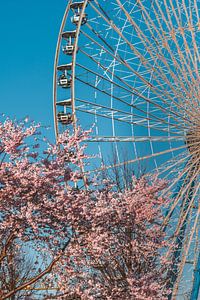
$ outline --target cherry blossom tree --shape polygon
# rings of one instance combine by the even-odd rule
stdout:
[[[89,187],[87,179],[81,172],[83,161],[87,159],[84,153],[83,143],[88,137],[89,132],[84,132],[79,128],[71,134],[67,131],[60,136],[57,144],[51,144],[40,136],[40,125],[13,121],[7,118],[0,125],[0,153],[1,157],[0,182],[0,272],[5,268],[12,248],[31,256],[34,264],[34,272],[29,272],[25,278],[10,289],[7,284],[1,283],[0,299],[7,299],[26,289],[43,283],[49,290],[53,285],[58,289],[58,293],[54,293],[50,296],[44,294],[43,299],[79,299],[83,300],[148,299],[167,299],[167,292],[165,276],[168,263],[164,258],[165,250],[169,248],[161,229],[162,217],[162,209],[166,202],[164,198],[159,197],[159,193],[164,187],[165,183],[155,179],[150,183],[143,177],[139,179],[133,178],[132,188],[120,192],[106,180],[98,186],[94,178]],[[85,184],[87,188],[80,188]]]
[[[0,166],[0,242],[0,268],[5,268],[11,248],[14,244],[17,251],[26,252],[33,255],[33,263],[38,266],[34,274],[29,274],[24,282],[11,290],[2,282],[0,294],[0,299],[6,299],[18,292],[37,282],[47,274],[52,271],[53,266],[57,263],[69,243],[71,238],[70,221],[68,216],[73,199],[75,196],[74,185],[82,176],[80,170],[84,147],[80,146],[80,142],[84,140],[88,133],[78,129],[71,135],[67,132],[60,136],[56,145],[51,144],[46,141],[46,150],[40,135],[40,126],[33,124],[26,124],[27,120],[20,122],[13,121],[8,118],[0,123],[0,153],[1,157]],[[78,193],[83,197],[86,191],[83,190]]]
[[[162,217],[162,208],[165,203],[165,199],[159,197],[159,193],[164,187],[165,183],[157,180],[152,184],[148,183],[145,178],[137,179],[133,178],[133,190],[124,190],[123,193],[113,192],[108,188],[101,191],[94,191],[93,198],[87,199],[78,199],[77,206],[81,215],[81,219],[77,222],[74,236],[66,250],[57,267],[59,276],[58,284],[66,298],[59,297],[62,299],[97,299],[101,300],[122,299],[152,300],[159,299],[167,299],[167,292],[165,278],[166,271],[169,263],[164,258],[163,249],[168,246],[161,229]]]

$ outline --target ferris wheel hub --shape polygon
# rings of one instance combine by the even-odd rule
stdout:
[[[197,126],[193,129],[189,131],[188,132],[186,135],[186,144],[190,153],[191,154],[193,158],[199,158],[199,164],[200,162],[200,125],[198,126]]]

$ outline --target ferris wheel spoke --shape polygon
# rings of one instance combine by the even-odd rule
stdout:
[[[118,88],[122,89],[128,92],[129,94],[134,95],[134,93],[133,93],[124,87],[113,81],[106,78],[102,75],[96,72],[89,69],[84,66],[77,63],[77,67],[78,66],[82,68],[88,72],[93,74],[97,76],[97,77],[110,83],[111,84],[112,84]],[[113,96],[113,98],[114,98],[120,102],[121,102],[141,112],[146,114],[145,110],[139,109],[139,107],[131,104],[126,101],[123,100],[123,97],[117,97]],[[80,79],[80,76],[76,79],[96,89],[100,92],[108,94],[111,96],[112,95],[106,92],[106,91],[99,88],[98,87],[91,84]],[[148,115],[153,118],[161,121],[164,123],[169,124],[169,122],[165,122],[162,117],[162,119],[158,117],[158,114],[153,114],[149,112]],[[181,125],[182,121],[180,120],[179,124],[182,129],[184,129],[184,123],[182,124]],[[170,125],[173,126],[177,127],[177,125],[175,124]],[[143,118],[151,120],[150,119],[152,118]]]
[[[97,76],[97,78],[100,78],[101,80],[109,82],[111,84],[112,84],[118,88],[123,90],[127,92],[130,96],[130,94],[133,95],[138,95],[136,94],[132,91],[123,86],[109,78],[106,78],[104,74],[104,76],[100,74],[95,71],[91,70],[84,66],[77,63],[77,67],[78,66],[83,69],[87,71],[89,73],[93,74]],[[120,101],[126,104],[127,105],[131,106],[132,105],[124,101],[120,98],[119,97],[119,101]],[[87,82],[84,83],[87,84]],[[108,71],[107,69],[106,72]],[[78,80],[78,77],[77,78]]]
[[[130,44],[130,48],[132,46],[126,39],[126,42]],[[109,16],[108,19],[110,20]],[[99,7],[101,6],[99,5],[98,5]],[[155,72],[157,71],[156,69]],[[97,4],[97,1],[96,2]],[[111,25],[112,25],[112,24],[111,23]],[[124,39],[125,39],[125,38],[124,37]],[[133,50],[133,47],[132,48]],[[137,51],[137,50],[136,49],[136,51]],[[136,54],[137,56],[137,53]],[[140,56],[139,55],[139,57],[140,57]],[[143,59],[144,59],[144,58],[143,57]],[[148,65],[148,62],[147,63]],[[187,93],[187,90],[186,91]]]
[[[143,60],[145,61],[145,65],[148,64],[148,60],[144,60],[146,59],[143,57],[141,57],[141,55],[133,46],[123,35],[119,29],[116,26],[110,19],[106,19],[94,6],[94,5],[90,3],[90,4],[97,12],[98,13],[103,17],[106,22],[110,24],[114,30],[116,30],[119,35],[127,42],[133,51],[134,53],[135,51],[138,52],[134,54],[136,54],[136,56],[140,57],[143,62]],[[149,84],[149,82],[147,81],[139,74],[138,73],[136,74],[136,71],[132,69],[133,73],[135,73],[148,87],[149,85],[149,88],[154,90],[154,93],[158,95],[158,93],[159,89],[154,85]],[[168,98],[172,100],[173,102],[173,100],[170,95],[166,90],[164,90],[165,94],[168,94]],[[179,106],[181,106],[183,110],[184,108],[177,101],[176,105]],[[94,2],[100,7],[96,0]],[[164,98],[161,98],[163,102],[164,100],[165,102]],[[154,67],[154,72],[156,72],[156,70]],[[158,82],[159,84],[160,86],[160,82]],[[152,64],[151,67],[152,69]]]
[[[96,63],[98,67],[100,67],[104,70],[110,74],[112,74],[112,73],[109,69],[105,67],[100,63],[94,59],[95,58],[89,56],[85,51],[81,50],[80,50],[82,53],[88,57],[89,57]],[[115,74],[114,73],[114,77],[125,85],[132,90],[132,86],[131,86],[125,81],[121,78],[120,78]],[[144,110],[140,109],[139,108],[139,103],[137,99],[137,103],[138,105],[133,107],[136,107],[134,108],[140,111],[141,112],[147,113]],[[157,118],[157,113],[156,113],[153,115],[152,113],[148,113],[149,116],[157,119],[158,117]],[[137,95],[135,92],[131,91],[131,92],[134,96]],[[120,97],[120,102],[122,98],[123,97]],[[156,103],[156,100],[153,101]],[[129,91],[127,88],[127,92]],[[179,122],[181,123],[180,120]],[[170,110],[171,112],[171,109]]]
[[[169,45],[168,44],[168,40],[164,38],[161,36],[159,36],[161,41],[163,41],[163,47],[167,49],[167,50],[170,55],[171,59],[176,67],[176,69],[179,69],[181,64],[176,61],[172,52]],[[182,83],[182,79],[180,79],[179,82],[181,87],[184,88],[183,84]],[[185,75],[185,71],[184,70],[180,70],[181,73],[179,73]],[[198,86],[197,81],[196,84],[192,86],[192,91],[194,90],[194,86]],[[197,106],[199,102],[197,97],[196,101],[195,106]],[[150,18],[147,12],[146,13],[149,18]],[[191,89],[191,84],[190,86],[190,91]],[[148,20],[151,21],[151,19]],[[149,23],[147,22],[146,22],[147,24]],[[155,30],[157,30],[156,27]],[[160,33],[158,32],[157,32],[158,34]],[[188,97],[191,98],[191,97],[192,96]],[[150,27],[149,29],[151,30]],[[161,27],[161,24],[160,25]]]
[[[190,234],[190,236],[187,243],[185,243],[183,249],[181,262],[179,266],[179,271],[177,279],[174,286],[173,292],[173,296],[175,297],[178,291],[178,289],[181,278],[183,272],[184,266],[186,262],[187,256],[189,252],[190,248],[195,232],[198,225],[199,218],[200,214],[200,205],[197,211],[193,227],[192,228]]]
[[[158,127],[163,124],[160,122],[155,123],[151,122],[151,125],[144,124],[148,121],[144,118],[141,118],[138,120],[132,118],[136,115],[135,114],[126,112],[121,110],[114,109],[98,104],[92,103],[88,101],[81,99],[77,99],[75,100],[79,102],[84,104],[82,105],[78,105],[77,103],[76,110],[81,112],[86,113],[104,118],[112,119],[116,121],[123,122],[129,124],[137,125],[144,128],[150,128],[155,130],[159,132],[169,133],[170,131],[161,127]],[[56,105],[65,107],[72,100],[68,99],[70,100],[63,100],[56,103],[58,104]],[[180,140],[184,141],[185,139],[184,133],[182,133]],[[181,132],[171,132],[171,134],[175,134],[176,137]]]
[[[155,101],[151,101],[151,99],[148,99],[137,90],[132,87],[133,94],[134,93],[136,93],[139,97],[144,99],[144,100],[161,109],[161,110],[166,112],[167,110],[168,109],[160,105],[160,100],[156,102],[158,102],[157,104]],[[86,33],[82,31],[83,35],[84,35],[90,39],[95,43],[99,45],[99,47],[103,47],[104,50],[109,53],[113,57],[117,60],[121,62],[126,66],[128,64],[125,62],[120,60],[119,57],[117,57],[112,54],[96,41],[93,39]],[[176,122],[177,120],[176,118],[179,117],[185,121],[187,123],[191,123],[191,120],[187,118],[186,118],[182,115],[179,114],[179,112],[172,110],[171,111],[172,115],[173,113],[173,118],[174,118]],[[185,111],[190,115],[191,108],[190,110],[184,108],[186,107],[182,106],[182,111]],[[194,116],[193,115],[192,122],[196,122],[196,117]],[[165,100],[164,102],[163,100],[164,104],[168,105]],[[94,58],[93,59],[92,57],[93,61],[95,61]],[[175,119],[174,114],[176,117]],[[97,63],[98,65],[98,62]]]
[[[177,75],[174,74],[172,70],[172,69],[167,62],[167,61],[164,56],[165,55],[160,52],[160,48],[158,48],[157,52],[161,53],[161,56],[159,56],[159,60],[160,58],[164,63],[166,67],[166,63],[167,65],[167,66],[170,72],[170,75],[174,78],[172,79],[176,78],[175,79],[174,81],[178,84],[176,84],[177,87],[181,85],[185,93],[190,99],[191,97],[191,96],[187,89],[186,89],[184,85],[182,85],[182,78],[179,78],[178,82],[176,79]],[[168,15],[170,19],[170,14],[168,9],[167,12],[168,10]],[[197,62],[194,67],[195,67],[196,70],[197,67]],[[182,100],[183,98],[184,100],[185,96],[184,94],[182,94],[183,96]],[[199,77],[198,71],[197,73],[197,77]],[[198,100],[198,97],[196,93],[196,97]],[[196,87],[196,83],[195,81],[195,85]],[[198,104],[196,103],[195,103],[196,105]],[[194,84],[192,87],[193,88]],[[130,20],[131,22],[131,19]],[[195,49],[195,46],[194,47]],[[173,54],[172,55],[173,57]]]
[[[186,75],[185,62],[184,57],[182,54],[182,52],[177,44],[176,35],[173,30],[171,37],[176,45],[179,57],[178,57],[180,61],[178,61],[176,60],[174,55],[171,50],[168,39],[166,38],[166,34],[164,30],[156,9],[155,9],[153,5],[153,10],[157,21],[159,25],[159,30],[160,28],[161,34],[159,31],[156,27],[149,14],[141,2],[139,2],[140,7],[141,5],[142,10],[145,14],[147,16],[148,22],[147,19],[145,23],[149,26],[148,23],[149,22],[153,28],[157,33],[159,38],[162,42],[163,45],[167,50],[170,55],[170,57],[172,60],[177,69],[179,69],[181,75],[183,75],[187,85],[191,87],[190,81],[189,80]],[[159,6],[162,16],[162,20],[164,20],[166,25],[168,28],[169,32],[170,32],[168,23],[167,22],[165,16],[162,11],[160,7],[161,6]],[[181,82],[181,77],[180,79],[180,84]]]
[[[95,136],[88,140],[88,142],[146,142],[144,141],[153,142],[165,142],[170,140],[173,141],[183,141],[185,137],[181,136],[170,137],[162,136],[140,136],[135,137],[129,136],[114,136],[116,137],[110,136]]]
[[[137,104],[139,104],[139,101],[140,97],[143,101],[142,103],[143,105],[146,101],[142,95],[138,94],[138,92],[134,91],[132,86],[128,83],[128,80],[125,81],[125,79],[129,77],[130,75],[125,76],[121,77],[120,77],[114,73],[114,74],[110,71],[108,67],[106,67],[99,62],[100,61],[95,60],[95,58],[88,55],[88,53],[81,49],[80,50],[81,52],[88,57],[97,64],[97,67],[99,67],[106,72],[103,74],[107,74],[108,73],[125,85],[127,90],[128,91],[134,96],[137,96]],[[139,108],[135,106],[134,106],[137,110]],[[142,112],[145,112],[141,110],[139,110]],[[124,72],[126,71],[122,71],[120,72]],[[128,87],[130,90],[127,89]],[[146,112],[145,113],[146,115]]]
[[[130,116],[129,119],[128,119],[122,116],[116,117],[111,113],[112,112],[116,112],[115,111],[111,109],[109,107],[109,112],[104,111],[100,112],[96,109],[90,109],[92,108],[86,109],[85,107],[81,106],[77,106],[76,109],[78,111],[96,116],[98,116],[104,118],[129,124],[133,124],[143,126],[142,123],[142,121],[134,122],[130,122]],[[111,111],[110,113],[110,109]],[[145,127],[146,129],[146,126]]]
[[[120,110],[116,108],[111,108],[107,106],[99,104],[81,99],[80,98],[76,98],[77,102],[83,103],[86,105],[81,107],[85,108],[87,107],[92,111],[100,111],[100,109],[106,109],[107,111],[111,111],[115,113],[120,113],[126,115],[130,117],[138,117],[139,120],[141,120],[137,122],[139,123],[146,122],[147,118],[146,118],[143,116],[135,114],[131,112]],[[78,105],[77,107],[79,107]],[[63,103],[64,105],[64,102]]]
[[[172,188],[174,184],[178,182],[186,175],[186,177],[184,181],[187,181],[188,177],[190,180],[189,182],[190,184],[198,177],[199,167],[196,173],[191,176],[190,176],[192,168],[194,168],[196,163],[196,161],[190,165],[185,167],[183,171],[178,177],[165,191],[166,194]],[[163,228],[167,228],[166,227],[173,213],[175,208],[184,194],[188,190],[188,186],[187,185],[182,187],[178,193],[178,196],[175,197],[175,201],[174,202],[167,213],[167,214],[163,223]],[[163,193],[160,195],[163,196]]]
[[[194,9],[197,15],[196,21],[196,25],[193,20],[193,14],[194,16],[193,12],[192,14],[193,10],[191,7],[191,3],[190,1],[189,12],[190,10],[190,15],[189,22],[188,22],[191,26],[191,30],[192,42],[194,46],[194,53],[196,56],[195,55],[196,64],[197,66],[197,61],[200,61],[200,57],[198,48],[196,40],[197,40],[197,35],[195,31],[196,30],[193,30],[194,28],[198,26],[199,18],[198,14],[197,5],[196,1],[194,1],[193,6],[194,4]],[[197,67],[196,72],[198,79],[199,77],[198,66]]]
[[[182,91],[181,92],[180,90],[181,94],[177,93],[177,89],[180,85],[180,80],[177,80],[177,77],[172,70],[167,62],[166,58],[165,58],[164,54],[161,53],[160,48],[154,46],[155,42],[154,44],[150,42],[148,38],[143,32],[133,19],[132,19],[130,15],[122,4],[120,0],[116,0],[120,7],[122,9],[126,16],[129,21],[136,30],[138,34],[138,36],[144,45],[151,57],[155,62],[155,64],[157,68],[158,69],[154,68],[154,71],[158,73],[159,71],[159,75],[163,80],[165,82],[170,86],[175,95],[182,98],[184,97],[185,99],[185,96]],[[166,75],[164,74],[167,72],[163,72],[163,66],[162,69],[161,69],[157,62],[158,58],[158,54],[156,53],[160,53],[159,58],[160,61],[162,61],[169,72],[171,79],[172,77],[176,86],[177,87],[173,87],[173,86],[169,81]],[[188,91],[184,86],[184,90],[185,94],[189,96]],[[179,106],[178,102],[176,106]]]
[[[199,169],[195,170],[190,170],[189,173],[189,177],[188,174],[183,183],[183,185],[187,185],[187,189],[186,190],[181,196],[180,192],[177,197],[179,197],[180,196],[183,200],[181,206],[181,212],[182,218],[180,219],[179,220],[177,227],[177,228],[174,234],[178,234],[179,227],[182,226],[183,223],[185,218],[186,218],[189,211],[191,207],[193,208],[194,201],[197,194],[199,190],[200,184],[196,184],[196,181]],[[195,176],[191,177],[193,173],[194,175]],[[195,165],[194,168],[196,167]],[[188,201],[188,205],[187,203]],[[186,209],[187,207],[187,211]]]
[[[181,243],[179,242],[184,243],[184,239],[187,235],[186,229],[187,231],[189,227],[190,229],[192,225],[193,218],[196,212],[196,209],[198,209],[198,205],[197,208],[195,204],[196,197],[198,194],[200,186],[200,184],[196,185],[198,186],[189,187],[189,189],[186,194],[184,198],[184,202],[181,204],[182,212],[180,213],[182,217],[177,220],[179,221],[173,234],[173,239],[172,237],[171,242],[175,245]],[[178,250],[180,254],[177,258],[178,261],[180,256],[181,256],[180,246],[179,244],[179,249],[175,250],[176,251]],[[190,201],[186,200],[188,196]],[[185,227],[186,223],[187,221],[187,228]]]
[[[123,166],[127,164],[132,164],[136,162],[150,159],[156,157],[161,156],[165,154],[169,153],[173,151],[179,151],[184,149],[185,148],[185,144],[184,146],[175,147],[171,149],[166,150],[151,154],[152,155],[147,155],[140,157],[136,158],[138,159],[128,160],[124,162],[121,162],[117,164],[111,165],[107,165],[95,170],[94,172],[94,170],[86,172],[86,173],[90,173],[97,172],[110,169],[114,167],[118,167]]]
[[[138,118],[138,121],[134,121],[134,123],[139,125],[140,124],[146,123],[146,118],[145,118],[142,116],[137,115],[130,112],[129,114],[129,112],[117,109],[108,107],[104,105],[96,104],[85,100],[79,99],[75,99],[79,102],[84,103],[84,105],[77,105],[77,109],[83,109],[94,114],[97,112],[104,114],[108,116],[112,114],[113,115],[121,116],[122,120],[134,118],[136,120],[135,116],[136,117]],[[184,136],[182,136],[182,139],[184,139]]]
[[[167,181],[173,176],[170,175],[173,175],[175,173],[177,177],[177,170],[179,170],[178,165],[182,166],[182,164],[186,162],[190,157],[191,155],[185,151],[186,152],[181,153],[181,155],[179,155],[173,156],[173,159],[169,160],[167,163],[163,164],[159,167],[156,168],[156,173],[160,175],[158,176],[162,176],[163,179]],[[163,173],[164,174],[167,173],[164,177]],[[175,185],[174,183],[172,186],[173,189],[173,185]],[[155,171],[154,169],[153,171]]]
[[[132,115],[125,116],[123,115],[119,115],[119,114],[115,116],[116,110],[112,109],[109,108],[109,111],[100,111],[96,108],[92,109],[91,107],[87,109],[85,106],[76,106],[76,110],[81,112],[104,118],[110,119],[116,121],[122,122],[124,123],[137,125],[142,127],[147,128],[147,126],[142,124],[146,121],[142,120],[134,121],[131,121],[132,117]],[[156,127],[155,129],[159,130]],[[160,129],[159,129],[160,132],[162,130]],[[153,128],[153,125],[152,126]]]
[[[83,103],[85,105],[77,105],[77,110],[81,109],[89,112],[95,116],[96,112],[101,113],[106,116],[111,116],[111,111],[113,115],[116,114],[119,116],[120,113],[121,115],[121,120],[129,119],[133,124],[142,126],[146,128],[149,127],[159,131],[160,132],[169,132],[158,127],[159,124],[162,124],[160,123],[155,123],[151,122],[151,125],[145,125],[145,124],[148,119],[142,116],[137,115],[131,112],[124,111],[113,108],[107,107],[107,106],[94,103],[82,99],[76,98],[77,102]],[[181,140],[185,140],[185,137],[184,132],[180,137]],[[57,104],[64,105],[65,105],[65,101],[61,101],[61,102]],[[170,139],[170,136],[165,138]],[[136,118],[134,117],[138,117],[138,121]],[[177,131],[175,134],[179,134]],[[177,135],[174,136],[177,137]]]
[[[179,176],[176,177],[168,187],[161,195],[164,196],[164,194],[165,194],[173,188],[173,186],[177,186],[176,185],[181,179],[185,175],[190,171],[190,169],[194,167],[196,163],[197,165],[199,160],[198,156],[192,163],[191,166],[188,167],[188,165],[179,172],[180,173]],[[177,164],[181,164],[185,161],[189,161],[191,158],[191,154],[185,155],[184,153],[184,157],[182,159],[176,158],[177,159],[177,163],[174,164],[176,165],[172,165],[172,167],[179,165]],[[170,178],[171,173],[172,175],[171,171],[163,178],[165,179]],[[193,154],[194,155],[198,155],[199,151],[200,150],[196,150]],[[171,165],[165,169],[167,171],[172,168],[171,167]],[[158,173],[161,174],[165,171],[161,172]],[[172,172],[176,173],[175,170]]]
[[[189,5],[190,18],[186,7],[185,1],[183,0],[182,2],[182,6],[183,6],[188,25],[187,29],[189,30],[191,35],[192,35],[192,39],[194,47],[194,55],[197,55],[199,59],[199,54],[198,49],[196,44],[196,40],[194,37],[194,32],[192,22],[192,15],[193,15],[191,7],[191,1]],[[182,38],[183,36],[186,52],[186,53],[189,63],[192,61],[194,68],[196,72],[197,77],[199,77],[199,74],[197,64],[197,59],[194,60],[191,53],[189,45],[186,38],[185,37],[184,32],[185,31],[181,30]],[[181,19],[182,19],[181,16],[180,7],[176,0],[177,9],[178,11],[178,16],[176,13],[176,9],[175,11],[174,6],[172,0],[169,0],[170,4],[174,13],[175,18],[179,28],[182,28]],[[195,0],[193,4],[194,6],[196,5],[196,1]],[[173,29],[173,25],[171,20],[171,26]],[[166,2],[165,4],[166,8],[167,8]],[[189,58],[188,56],[189,54]]]
[[[190,77],[194,82],[194,78],[193,75],[191,71],[189,62],[192,61],[193,63],[193,56],[189,61],[189,58],[187,62],[186,57],[182,55],[182,52],[179,46],[179,44],[176,35],[173,31],[174,30],[174,26],[172,25],[171,14],[170,14],[168,6],[166,5],[166,1],[164,0],[164,5],[167,13],[168,21],[166,18],[157,0],[155,0],[156,6],[157,4],[158,9],[162,16],[162,20],[163,20],[172,36],[173,41],[174,41],[177,48],[177,52],[183,62],[183,67],[185,68],[186,66],[187,71],[185,69],[182,71],[186,71],[185,77],[189,71]],[[189,49],[184,35],[182,33],[184,32],[180,29],[183,28],[180,23],[181,18],[181,14],[180,16],[180,20],[178,20],[178,27],[182,35],[183,36],[186,56],[188,58],[188,53]],[[173,5],[172,7],[172,11],[174,16],[176,17],[176,10]],[[180,5],[178,5],[177,9],[179,13],[180,11]],[[176,19],[177,21],[177,18]]]
[[[169,0],[171,6],[171,10],[172,14],[175,18],[176,19],[177,25],[184,40],[185,48],[185,52],[188,59],[188,52],[190,56],[189,58],[189,62],[192,61],[196,72],[197,77],[199,77],[198,68],[197,70],[197,65],[194,61],[192,56],[188,42],[188,41],[185,37],[184,32],[184,28],[181,23],[182,17],[182,15],[180,9],[180,4],[177,0],[175,1],[177,6],[176,10],[172,1],[173,0]],[[164,3],[167,13],[166,15],[168,16],[169,22],[168,22],[165,17],[162,12],[163,19],[168,27],[169,31],[170,29],[168,23],[170,23],[171,27],[171,30],[174,30],[174,26],[171,19],[171,14],[167,5],[166,0],[164,2]],[[186,7],[185,3],[186,2],[182,1],[182,6],[184,9],[185,15],[188,21],[185,27],[185,30],[189,30],[190,32],[193,36],[194,30],[193,31],[190,25],[192,25],[191,24]],[[196,9],[197,17],[198,15],[197,2],[193,0],[193,4],[195,11]],[[194,39],[194,49],[198,56],[198,49],[195,45],[196,45],[196,40]],[[190,16],[192,16],[191,3],[191,1],[189,5],[190,12]],[[190,66],[190,63],[185,63],[186,67]],[[159,4],[158,5],[160,12],[162,11],[162,10]],[[177,16],[176,11],[178,11],[179,16]],[[189,71],[190,75],[192,74],[190,69]],[[197,19],[197,23],[199,19],[199,17],[198,16]]]
[[[156,101],[152,101],[152,100],[143,96],[142,94],[138,94],[138,91],[132,88],[133,91],[137,93],[140,98],[142,98],[153,105],[158,108],[162,111],[166,113],[167,112],[167,108],[165,108],[159,104],[159,100],[158,103]],[[186,119],[173,111],[174,110],[170,110],[170,111],[172,114],[173,116],[175,113],[176,117],[182,117],[180,118],[184,119],[185,122],[191,124],[191,121],[187,119]],[[80,81],[82,79],[78,78],[76,79]],[[177,119],[175,119],[174,115],[173,117],[177,122]],[[90,85],[89,84],[88,81],[86,84]],[[84,33],[82,33],[86,35],[88,34]],[[94,86],[92,86],[95,88],[98,88]],[[178,126],[178,125],[174,125],[177,126]],[[183,124],[182,127],[183,129]],[[179,124],[179,122],[177,123]]]
[[[99,92],[111,97],[112,95],[113,99],[115,99],[121,102],[123,102],[127,105],[133,108],[134,108],[134,106],[124,101],[120,98],[113,95],[104,90],[99,88],[88,82],[86,82],[78,77],[76,79],[81,82],[91,87]],[[171,123],[170,126],[172,128],[180,128],[181,130],[186,129],[186,130],[190,127],[187,127],[182,124]],[[170,124],[162,118],[156,117],[155,113],[154,115],[153,115],[149,113],[149,116],[153,116],[155,120],[156,119],[160,121],[161,122],[156,123],[157,125],[160,124]],[[142,118],[145,120],[147,120],[147,118],[145,117]],[[153,127],[157,127],[154,125],[150,126]],[[135,114],[131,114],[129,115],[133,115]],[[110,110],[112,111],[111,107]],[[139,109],[137,108],[136,108],[137,110]],[[164,130],[167,131],[169,130]],[[149,117],[148,119],[150,119]]]
[[[176,246],[174,250],[173,264],[173,265],[169,267],[169,271],[168,277],[170,280],[173,291],[172,299],[175,300],[178,295],[178,291],[181,286],[182,277],[185,265],[189,265],[191,269],[194,273],[197,265],[196,258],[195,256],[199,254],[198,245],[196,248],[195,253],[193,247],[193,241],[197,245],[199,244],[198,240],[199,222],[199,218],[196,218],[199,213],[198,212],[194,213],[191,209],[190,212],[185,223],[182,227],[182,232],[180,232],[180,237],[176,237]],[[170,250],[165,257],[170,257]],[[186,285],[185,278],[182,284]],[[190,283],[193,285],[192,280],[193,282],[193,278]],[[188,266],[187,268],[187,274],[188,272]],[[187,259],[190,257],[189,261]],[[173,245],[173,239],[172,242]]]
[[[182,218],[180,219],[179,220],[177,227],[174,233],[175,238],[180,232],[181,228],[186,220],[188,215],[191,210],[194,210],[194,206],[196,197],[197,196],[200,189],[200,184],[198,184],[195,186],[193,188],[191,183],[188,187],[187,191],[184,197],[185,199],[182,205],[182,210],[181,212]],[[184,208],[185,205],[187,200],[190,196],[191,189],[193,189],[193,194],[191,199],[186,210]]]
[[[120,78],[116,75],[114,73],[114,77],[116,78],[126,85],[126,86],[131,88],[132,90],[132,87],[126,82],[121,78]],[[120,86],[120,87],[133,95],[138,95],[132,91],[134,90],[130,91],[124,87]],[[94,59],[95,58],[90,57],[96,64],[102,68],[102,65]],[[105,67],[103,68],[106,72],[105,75],[108,71],[108,73],[112,74],[112,72],[106,68]],[[101,78],[103,77],[104,80],[108,80],[106,78],[99,74],[96,74]],[[82,50],[79,50],[87,56],[90,56],[87,53]],[[116,85],[118,84],[112,81],[109,81],[115,85]],[[154,104],[155,106],[156,101],[155,99]],[[91,73],[95,73],[93,72],[91,71]],[[152,104],[152,100],[151,98],[151,102]],[[83,67],[86,69],[84,66]],[[121,99],[123,98],[122,96]],[[125,78],[124,76],[123,78]],[[138,109],[137,107],[136,109]],[[155,116],[156,118],[156,115]],[[180,120],[181,122],[181,119]]]

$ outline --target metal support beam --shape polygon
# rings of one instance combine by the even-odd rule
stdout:
[[[200,251],[199,253],[197,263],[196,263],[194,271],[194,278],[192,290],[190,300],[198,300],[200,295]]]

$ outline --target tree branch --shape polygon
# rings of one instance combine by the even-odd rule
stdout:
[[[15,294],[19,291],[24,289],[28,286],[31,285],[36,282],[47,274],[50,273],[53,267],[59,260],[63,254],[63,253],[68,245],[70,241],[70,238],[68,241],[62,249],[61,252],[61,254],[57,256],[58,257],[54,259],[45,270],[36,276],[20,286],[11,291],[2,297],[1,300],[7,299],[8,298]]]
[[[13,239],[14,239],[15,235],[14,233],[11,233],[7,241],[3,247],[2,252],[1,250],[0,260],[0,264],[4,258],[5,258],[7,254],[7,250]]]

